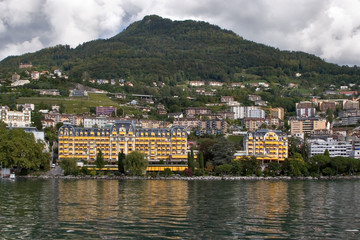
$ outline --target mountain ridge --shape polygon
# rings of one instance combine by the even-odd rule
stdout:
[[[254,74],[272,81],[278,81],[282,78],[293,78],[296,72],[301,72],[306,79],[322,79],[329,75],[349,75],[359,80],[359,70],[355,67],[340,66],[326,62],[314,55],[298,51],[281,51],[272,47],[246,40],[229,30],[222,29],[218,26],[203,22],[190,20],[180,21],[174,21],[154,15],[149,15],[138,21],[131,24],[120,33],[110,38],[94,40],[81,44],[74,48],[70,48],[67,44],[43,49],[34,53],[8,57],[0,62],[0,68],[2,72],[15,71],[20,62],[32,62],[35,68],[59,68],[69,73],[70,78],[80,79],[85,72],[89,74],[91,78],[118,78],[131,79],[142,82],[148,83],[149,81],[170,79],[175,85],[190,80],[214,80],[224,82],[232,82],[241,81],[238,76],[240,73]],[[331,82],[340,80],[331,78]]]

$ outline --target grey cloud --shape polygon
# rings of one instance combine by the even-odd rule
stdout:
[[[175,20],[193,19],[205,21],[233,31],[246,39],[276,47],[285,50],[294,50],[303,51],[315,54],[328,61],[340,64],[359,65],[360,61],[357,57],[360,52],[358,44],[360,37],[359,25],[360,19],[357,12],[360,7],[360,1],[346,0],[341,1],[331,0],[292,0],[251,0],[206,0],[202,1],[184,0],[114,0],[108,1],[100,0],[75,1],[71,0],[0,0],[0,11],[7,13],[0,15],[0,60],[10,54],[21,54],[25,51],[34,51],[40,48],[58,44],[69,44],[73,47],[83,42],[99,38],[107,38],[115,35],[134,21],[142,19],[146,15],[155,14]]]

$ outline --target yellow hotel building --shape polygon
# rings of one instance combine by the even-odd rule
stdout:
[[[281,162],[288,158],[288,139],[286,134],[281,131],[275,130],[271,130],[261,129],[254,132],[249,132],[244,139],[244,147],[247,156],[255,156],[259,160],[263,161],[265,163],[272,161],[276,161]]]
[[[185,128],[179,126],[175,126],[171,128],[136,128],[133,122],[127,121],[120,121],[104,128],[78,128],[71,125],[64,125],[59,130],[59,160],[66,158],[75,158],[79,160],[86,160],[89,164],[93,163],[100,148],[102,152],[107,165],[117,165],[118,153],[122,151],[127,154],[134,150],[144,153],[149,162],[149,166],[147,170],[160,171],[166,167],[152,166],[150,165],[158,163],[162,160],[169,164],[174,164],[175,166],[171,168],[174,171],[181,171],[186,168],[178,165],[185,165],[187,161],[187,134]]]

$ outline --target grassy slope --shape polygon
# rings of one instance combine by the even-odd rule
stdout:
[[[19,103],[28,103],[30,102],[34,104],[44,103],[50,105],[58,105],[63,104],[65,107],[67,113],[72,113],[79,114],[91,111],[90,110],[90,107],[103,106],[114,106],[119,107],[119,104],[109,99],[105,94],[101,94],[89,93],[89,97],[35,97],[21,97],[16,101]]]

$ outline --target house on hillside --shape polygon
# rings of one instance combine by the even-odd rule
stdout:
[[[222,87],[224,83],[221,82],[211,81],[209,83],[210,86],[218,87]]]

